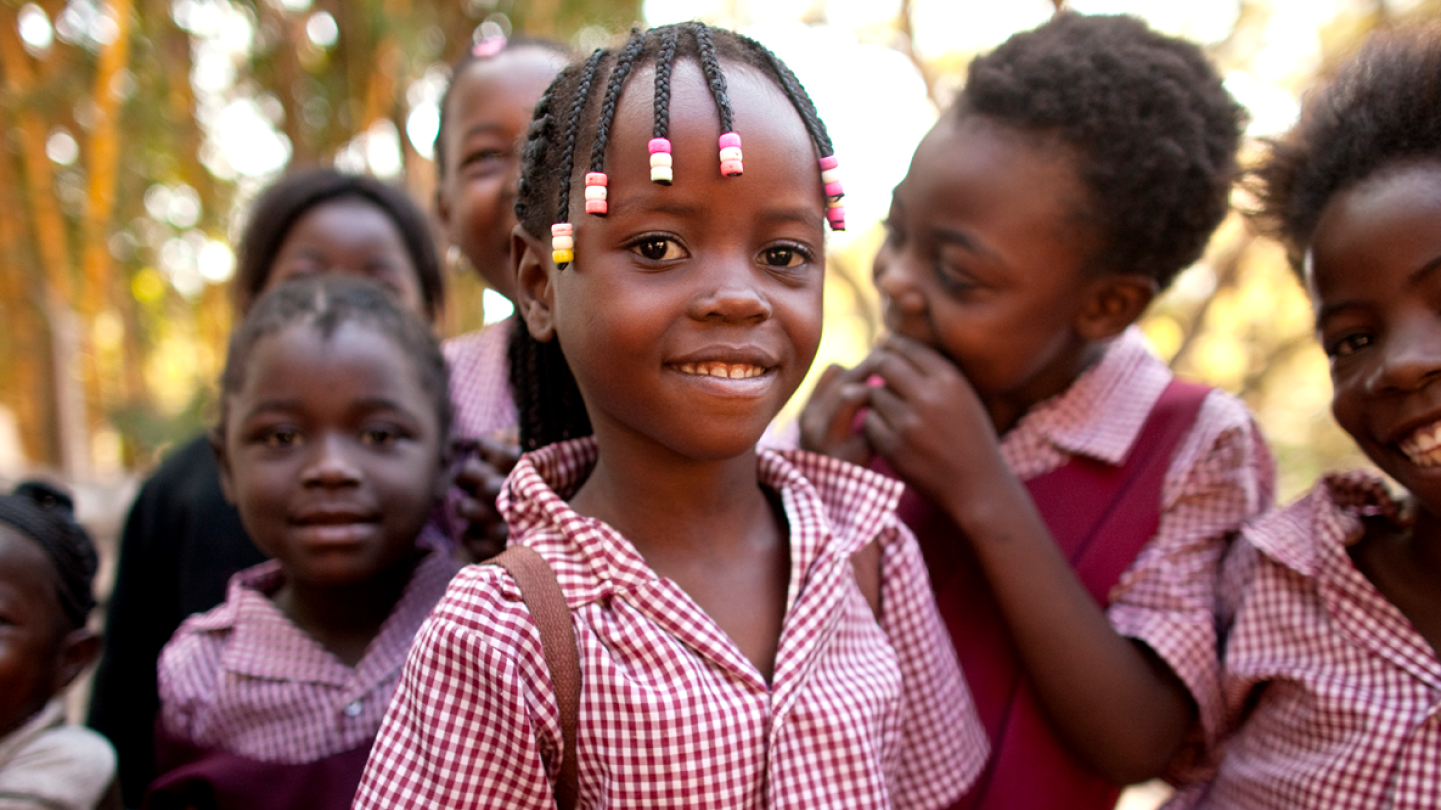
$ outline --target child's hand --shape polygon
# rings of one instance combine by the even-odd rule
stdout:
[[[860,465],[868,463],[874,453],[864,434],[856,429],[856,421],[869,396],[869,387],[866,383],[867,373],[863,367],[848,369],[832,364],[824,371],[799,419],[800,448]]]
[[[514,466],[520,455],[519,446],[515,441],[497,437],[468,441],[462,451],[457,453],[461,458],[454,477],[455,486],[464,493],[455,504],[456,513],[465,526],[461,540],[462,546],[469,560],[477,562],[489,559],[504,550],[508,536],[508,529],[495,504],[506,476]]]
[[[989,415],[969,382],[950,359],[921,343],[895,334],[887,338],[861,366],[878,376],[885,385],[869,390],[870,413],[865,420],[865,434],[871,446],[907,484],[955,516],[960,517],[954,500],[976,490],[967,483],[997,475],[1010,475],[999,452],[999,444]]]

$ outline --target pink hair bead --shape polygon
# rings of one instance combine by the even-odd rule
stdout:
[[[738,133],[732,132],[727,132],[719,136],[719,147],[723,149],[729,147],[739,148],[742,146],[741,139]]]
[[[554,223],[551,227],[553,237],[558,236],[573,236],[573,225],[570,223]]]
[[[608,185],[608,178],[606,174],[602,172],[588,172],[585,176],[585,186],[592,186],[604,187]]]
[[[720,168],[722,175],[728,177],[743,175],[743,166],[741,161],[731,160],[722,162]]]
[[[648,144],[648,150],[650,154],[664,153],[669,154],[672,150],[670,141],[666,138],[657,137],[650,140]]]
[[[835,169],[838,167],[838,159],[833,155],[820,158],[818,161],[820,168],[823,171]]]
[[[585,211],[590,214],[603,215],[607,213],[608,209],[608,204],[606,200],[602,199],[587,199],[585,202]]]
[[[825,184],[824,188],[824,192],[827,197],[838,198],[844,196],[844,190],[842,184],[838,181]]]
[[[832,230],[839,231],[845,230],[845,216],[843,207],[829,208],[826,213],[826,218],[831,226]]]

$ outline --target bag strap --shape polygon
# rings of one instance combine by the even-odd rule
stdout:
[[[554,571],[541,555],[527,545],[512,545],[485,564],[496,564],[512,576],[520,590],[522,599],[539,631],[546,665],[555,690],[562,736],[562,760],[555,787],[557,810],[573,810],[578,803],[579,785],[577,754],[577,728],[580,697],[581,675],[574,625],[565,597]]]
[[[851,562],[857,584],[868,604],[877,622],[881,622],[882,596],[882,550],[878,539],[870,542],[851,555]]]

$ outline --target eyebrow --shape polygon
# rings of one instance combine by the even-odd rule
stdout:
[[[974,236],[968,232],[946,228],[934,228],[933,233],[936,239],[943,244],[952,244],[957,245],[977,255],[1003,265],[1007,264],[1001,256],[981,242]]]
[[[390,410],[408,415],[410,411],[399,401],[388,397],[361,397],[352,403],[350,410],[355,411],[369,412],[381,410]],[[302,400],[298,397],[293,398],[262,400],[244,414],[242,419],[249,419],[268,412],[287,412],[299,410]]]
[[[612,199],[612,207],[619,210],[630,211],[637,211],[647,214],[666,214],[681,218],[689,218],[704,214],[708,209],[701,205],[667,201],[643,205],[636,200],[639,195],[632,195],[618,200]],[[820,212],[800,207],[777,207],[764,207],[760,212],[758,218],[768,223],[784,223],[793,222],[805,225],[819,224],[824,217]]]

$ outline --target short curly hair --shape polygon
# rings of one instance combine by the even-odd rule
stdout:
[[[1159,34],[1134,17],[1061,14],[1035,29],[1016,34],[991,53],[974,59],[954,115],[979,116],[1020,131],[1055,138],[1075,153],[1079,177],[1089,194],[1085,219],[1096,224],[1101,239],[1090,265],[1103,273],[1152,276],[1163,288],[1201,255],[1210,236],[1227,214],[1231,187],[1237,175],[1236,154],[1246,117],[1201,49],[1191,42]]]
[[[1299,122],[1286,136],[1267,142],[1265,157],[1246,177],[1246,187],[1255,193],[1257,204],[1248,214],[1259,230],[1283,242],[1293,266],[1299,273],[1322,212],[1333,197],[1382,169],[1404,163],[1441,159],[1441,27],[1435,24],[1380,32],[1370,37],[1361,50],[1326,82],[1307,95]]]

